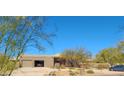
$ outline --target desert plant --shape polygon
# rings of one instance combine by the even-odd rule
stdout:
[[[54,71],[53,71],[49,73],[49,76],[56,76],[56,72]]]
[[[54,67],[54,68],[59,69],[60,69],[60,64],[58,63],[56,63]]]
[[[70,76],[75,76],[79,75],[79,72],[73,69],[74,70],[70,69],[69,68],[69,72]]]
[[[76,76],[76,73],[70,70],[70,72],[69,70],[70,76]]]
[[[87,51],[83,48],[74,48],[70,49],[67,49],[62,52],[61,56],[65,61],[66,59],[66,64],[71,67],[80,67],[80,64],[84,62],[86,62],[87,59],[91,57],[91,55],[89,51]]]
[[[83,66],[85,69],[89,69],[91,67],[90,63],[86,62],[84,64],[83,62]]]
[[[0,59],[0,72],[2,72],[2,68],[3,69],[7,67],[4,67],[6,63],[6,59],[9,60],[11,60],[11,58],[15,58],[16,61],[14,62],[18,62],[19,58],[28,48],[28,47],[32,47],[38,49],[40,51],[44,50],[45,48],[41,41],[43,41],[48,42],[45,44],[52,45],[52,37],[56,36],[55,35],[53,32],[49,32],[44,30],[42,30],[45,26],[46,19],[45,17],[37,16],[0,16],[0,54],[1,54],[5,57],[5,61],[4,59]],[[13,67],[14,68],[10,70],[9,75],[11,75],[16,65]],[[7,61],[7,65],[8,63],[10,61]]]
[[[92,70],[88,70],[87,73],[90,74],[94,74],[94,71]]]
[[[107,63],[111,66],[113,66],[113,65],[118,63],[121,64],[119,63],[124,63],[124,59],[123,61],[124,57],[124,50],[123,52],[124,46],[123,47],[124,43],[120,43],[118,47],[108,48],[101,50],[96,56],[95,62],[100,63]]]
[[[60,67],[61,69],[65,69],[65,65],[61,65]]]
[[[97,68],[100,69],[108,69],[109,67],[109,65],[104,63],[98,63],[98,64]]]

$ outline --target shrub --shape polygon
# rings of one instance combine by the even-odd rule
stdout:
[[[78,70],[74,70],[74,71],[70,69],[69,71],[70,75],[71,76],[75,76],[79,75],[79,74]]]
[[[91,67],[90,63],[83,63],[83,65],[85,69],[89,69]]]
[[[54,68],[59,69],[60,69],[60,64],[58,63],[56,63],[54,67]]]
[[[56,72],[54,71],[53,71],[49,73],[49,76],[56,76]]]
[[[109,65],[105,63],[99,63],[97,67],[99,69],[108,69],[109,67]]]
[[[61,65],[60,67],[61,69],[65,69],[65,65]]]
[[[23,66],[22,62],[18,62],[18,64],[17,64],[19,68],[23,67]]]
[[[11,61],[7,56],[1,55],[0,56],[0,75],[6,76],[4,75],[9,75],[10,72],[15,69],[16,62],[15,61]]]
[[[0,75],[4,75],[2,76],[8,75],[8,74],[11,70],[15,69],[15,63],[11,61],[10,61],[5,64],[4,65],[0,71]]]
[[[92,70],[88,70],[87,73],[89,74],[93,74],[95,72]]]
[[[70,71],[70,76],[76,76],[76,73],[72,71]]]

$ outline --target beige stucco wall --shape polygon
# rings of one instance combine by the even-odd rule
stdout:
[[[22,62],[22,66],[25,67],[34,67],[34,64],[33,60],[23,60]]]
[[[52,56],[23,56],[20,58],[20,62],[22,62],[22,67],[34,67],[34,64],[35,60],[44,60],[44,67],[53,67],[54,65],[54,57]]]

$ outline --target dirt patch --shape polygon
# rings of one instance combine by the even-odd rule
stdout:
[[[12,73],[12,76],[45,76],[49,75],[50,72],[54,71],[58,71],[58,69],[47,68],[43,67],[36,67],[34,68],[28,67],[26,68],[20,68],[16,70]]]

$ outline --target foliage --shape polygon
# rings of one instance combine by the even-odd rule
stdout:
[[[91,67],[91,63],[87,62],[85,62],[84,64],[83,62],[83,66],[85,69],[89,69]]]
[[[74,71],[70,69],[69,72],[70,76],[75,76],[79,75],[79,72],[75,71]]]
[[[95,61],[99,63],[102,63],[100,62],[105,63],[103,62],[108,63],[111,65],[111,66],[117,63],[119,63],[124,62],[123,59],[123,55],[121,51],[117,48],[107,48],[105,49],[104,49],[97,54],[96,56],[96,60]]]
[[[64,51],[61,55],[62,58],[66,60],[66,63],[72,67],[76,67],[74,66],[79,67],[80,67],[80,66],[82,63],[87,61],[87,59],[91,57],[91,54],[89,52],[82,48],[75,48],[73,49],[68,49],[64,50]]]
[[[100,69],[108,69],[109,67],[109,65],[105,63],[98,63],[98,64],[97,68]]]
[[[61,69],[65,69],[65,65],[62,64],[60,67]]]
[[[94,74],[94,71],[92,70],[88,70],[87,73],[90,74]]]
[[[8,59],[9,58],[1,55],[0,58],[0,67],[2,63],[4,60],[4,65],[3,66],[0,70],[0,75],[4,76],[5,75],[9,75],[9,71],[10,71],[15,68],[16,63],[15,62]]]
[[[60,69],[60,64],[58,63],[56,63],[54,67],[54,68],[59,69]]]
[[[56,72],[54,71],[53,71],[49,73],[49,76],[56,76]]]
[[[95,62],[102,63],[100,62],[105,63],[103,62],[108,63],[111,65],[109,66],[111,66],[115,64],[124,64],[124,42],[122,41],[120,42],[119,42],[115,48],[108,48],[104,49],[97,54],[96,57]]]
[[[45,17],[33,16],[1,16],[0,19],[0,53],[5,57],[2,60],[0,67],[2,69],[3,69],[6,63],[6,56],[8,60],[8,61],[12,58],[16,58],[16,63],[19,58],[19,56],[25,52],[28,48],[28,47],[32,47],[37,49],[41,51],[45,49],[44,45],[42,44],[46,44],[46,42],[52,46],[51,37],[55,36],[55,34],[51,32],[46,31],[42,28],[45,26],[45,22],[46,18]],[[13,68],[10,72],[10,76],[13,70]]]

